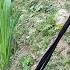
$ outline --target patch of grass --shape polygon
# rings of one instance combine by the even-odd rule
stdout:
[[[45,19],[47,20],[41,23],[37,26],[36,27],[36,31],[32,33],[28,39],[29,41],[29,43],[35,51],[36,52],[40,52],[37,54],[41,54],[44,53],[46,49],[47,49],[49,44],[50,44],[50,41],[57,32],[58,30],[55,29],[56,26],[54,18],[54,15],[50,15],[50,16],[47,17],[49,18]]]
[[[66,32],[64,38],[67,43],[70,44],[70,32]]]
[[[20,21],[17,27],[16,36],[18,42],[21,46],[21,44],[30,46],[33,51],[33,55],[34,54],[37,56],[41,56],[41,54],[44,54],[46,50],[47,49],[49,44],[50,44],[50,41],[54,35],[58,32],[59,32],[59,31],[62,27],[58,25],[55,24],[55,20],[54,17],[56,13],[57,9],[57,7],[55,7],[52,1],[53,0],[47,0],[49,1],[45,0],[20,0],[22,1],[18,1],[17,8],[19,9],[16,9],[22,11],[23,14],[22,15],[20,19]],[[56,56],[53,56],[54,60],[55,61],[51,60],[49,66],[48,64],[48,68],[45,69],[47,70],[62,70],[60,69],[64,70],[64,66],[65,66],[63,62],[64,62],[62,57],[56,55]],[[26,56],[24,57],[23,57],[21,61],[21,65],[23,70],[29,70],[31,66],[32,60],[31,62],[31,58],[29,55],[28,57]],[[70,64],[68,62],[70,61],[66,61],[66,64]],[[65,70],[67,70],[67,67],[65,67]],[[67,40],[69,40],[69,37],[68,38]],[[30,62],[30,67],[29,65]],[[69,34],[67,35],[69,36]],[[54,58],[56,57],[56,59]]]
[[[56,7],[54,6],[52,1],[51,0],[45,1],[47,0],[41,1],[43,0],[38,1],[40,0],[31,0],[33,1],[28,0],[24,1],[26,0],[23,0],[23,4],[26,9],[31,12],[35,12],[33,13],[37,12],[41,12],[42,14],[42,12],[47,13],[52,13],[56,12]]]
[[[20,19],[20,21],[18,25],[20,27],[17,27],[16,36],[17,40],[20,45],[23,44],[23,45],[27,45],[31,46],[31,48],[33,52],[33,54],[35,54],[37,56],[41,56],[41,54],[45,54],[44,53],[48,47],[48,46],[50,43],[50,41],[54,35],[55,35],[58,30],[58,29],[55,28],[56,26],[54,17],[56,12],[56,8],[57,7],[53,6],[53,3],[49,1],[43,0],[45,1],[39,0],[41,1],[37,0],[31,0],[33,1],[27,0],[22,0],[24,1],[20,4],[22,5],[21,8],[23,7],[24,8],[20,10],[24,13],[23,14]],[[19,6],[18,7],[19,9]]]
[[[31,66],[32,66],[34,62],[32,57],[29,55],[25,55],[27,56],[22,57],[20,61],[22,69],[25,70],[31,70]]]

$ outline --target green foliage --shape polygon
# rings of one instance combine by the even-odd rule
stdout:
[[[18,18],[17,16],[16,19],[12,21],[11,14],[11,0],[0,0],[0,70],[4,70],[7,66],[9,64],[10,52],[11,54],[10,50],[11,46],[10,48],[10,43],[12,35],[14,28],[14,27],[17,22],[15,22],[19,19]]]
[[[39,56],[37,54],[39,54],[39,55],[44,53],[47,48],[49,43],[50,43],[50,41],[54,35],[55,35],[57,30],[55,28],[56,26],[54,18],[56,10],[56,8],[50,0],[46,1],[46,0],[43,1],[43,0],[38,1],[40,0],[23,0],[23,2],[21,2],[21,9],[22,7],[21,12],[22,10],[23,14],[20,19],[21,19],[20,24],[19,22],[19,27],[17,28],[16,35],[17,38],[19,43],[21,44],[22,43],[25,45],[30,45],[34,52],[37,53],[36,55]]]
[[[50,17],[49,15],[46,21],[46,22],[41,23],[38,27],[37,29],[38,31],[43,33],[43,37],[44,36],[54,35],[55,31],[55,23],[54,16],[52,14]]]
[[[70,32],[66,32],[64,38],[67,43],[70,44]]]
[[[33,65],[33,60],[31,56],[27,55],[25,56],[22,58],[21,58],[20,62],[23,70],[31,70],[31,66]]]
[[[16,36],[17,40],[20,45],[23,44],[31,47],[33,54],[38,57],[42,55],[40,54],[44,54],[47,49],[49,44],[50,44],[50,40],[52,40],[52,37],[61,29],[59,28],[63,28],[60,26],[55,24],[55,22],[54,17],[57,10],[57,6],[56,8],[53,3],[54,0],[19,0],[17,6],[18,4],[17,9],[18,10],[22,11],[23,15],[21,17],[18,25],[17,26]],[[70,68],[65,66],[70,63],[69,60],[67,60],[63,58],[59,55],[58,54],[56,51],[54,56],[51,56],[54,58],[50,60],[50,62],[47,67],[46,70],[70,70],[68,69]],[[20,62],[23,70],[30,70],[30,68],[33,62],[31,59],[32,59],[31,56],[26,56],[22,58]],[[70,41],[69,38],[69,37],[67,38],[68,42]],[[70,34],[66,35],[69,36],[69,35]],[[36,59],[36,57],[33,58]]]
[[[9,51],[10,45],[9,41],[10,43],[10,12],[11,0],[0,0],[1,5],[0,3],[1,7],[0,8],[0,70],[1,70],[5,69],[3,68],[6,67],[7,63],[8,65],[9,59],[10,52]]]
[[[70,65],[70,58],[66,58],[66,60],[65,58],[63,63],[66,65],[68,65],[66,64]]]
[[[56,28],[54,17],[54,15],[50,15],[50,16],[47,17],[49,18],[45,19],[47,20],[41,23],[36,27],[36,31],[32,33],[29,39],[29,44],[33,46],[32,47],[34,48],[34,51],[36,49],[38,51],[40,51],[40,53],[44,52],[46,48],[47,49],[49,42],[56,33],[55,26]]]
[[[29,11],[32,12],[39,12],[50,13],[48,14],[52,13],[52,14],[56,12],[56,7],[54,6],[52,1],[48,0],[47,1],[45,0],[44,1],[40,0],[41,1],[37,0],[33,0],[31,1],[29,0],[25,1],[23,0],[24,7]]]

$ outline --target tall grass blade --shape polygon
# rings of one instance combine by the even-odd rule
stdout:
[[[15,28],[14,27],[17,22],[16,22],[18,19],[17,20],[18,16],[15,20],[14,19],[12,23],[11,12],[11,0],[0,0],[0,70],[6,70],[5,67],[7,67],[8,63],[9,63],[10,53],[10,45],[11,37],[13,32],[11,31]]]

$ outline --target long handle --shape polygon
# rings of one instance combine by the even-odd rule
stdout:
[[[49,61],[52,55],[52,54],[54,51],[58,43],[66,31],[70,24],[70,15],[68,19],[61,30],[58,35],[56,39],[53,44],[52,44],[48,50],[41,59],[35,70],[43,70]]]

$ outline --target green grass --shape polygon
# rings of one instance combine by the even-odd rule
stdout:
[[[11,0],[0,0],[0,70],[4,70],[4,66],[5,68],[6,66],[7,65],[9,61],[10,51],[9,52],[10,44],[10,38],[11,34],[10,29],[10,12]]]
[[[20,61],[22,69],[23,70],[32,70],[30,69],[34,62],[33,58],[29,55],[25,55],[27,56],[22,57]]]
[[[41,0],[24,0],[20,1],[22,2],[18,1],[19,4],[17,4],[14,6],[18,5],[17,8],[19,9],[16,9],[22,11],[23,14],[22,15],[20,19],[20,21],[18,25],[20,27],[17,27],[16,33],[16,37],[19,44],[19,45],[23,44],[24,46],[26,45],[31,47],[33,55],[36,56],[32,59],[36,59],[44,54],[48,47],[48,46],[51,42],[52,38],[55,39],[52,37],[55,37],[56,33],[58,33],[62,27],[62,26],[57,25],[54,23],[56,23],[54,18],[57,10],[58,10],[58,8],[54,6],[53,1],[49,0],[48,1],[44,0],[45,1]],[[65,60],[67,61],[63,60],[62,58],[59,54],[57,57],[57,53],[55,56],[54,54],[53,59],[56,55],[57,58],[58,59],[51,60],[47,68],[45,69],[48,70],[58,70],[56,69],[62,70],[60,69],[65,70],[63,69],[68,70],[70,69],[67,69],[66,65],[64,65],[67,64],[69,64],[69,60]],[[21,63],[22,70],[28,70],[32,67],[28,65],[30,64],[28,63],[31,63],[31,59],[29,57],[25,56],[26,57],[23,57],[20,63]],[[66,35],[69,36],[69,35],[70,34]],[[63,62],[65,61],[65,64],[64,63]],[[66,40],[69,40],[70,41],[69,39]],[[35,60],[34,62],[36,62]]]
[[[7,70],[5,69],[9,63],[10,55],[11,51],[10,53],[11,49],[10,51],[11,47],[10,42],[11,44],[10,40],[11,42],[11,39],[13,32],[14,27],[17,22],[15,21],[19,20],[16,18],[18,18],[18,14],[15,19],[16,20],[12,19],[11,14],[11,0],[0,0],[0,70]]]

